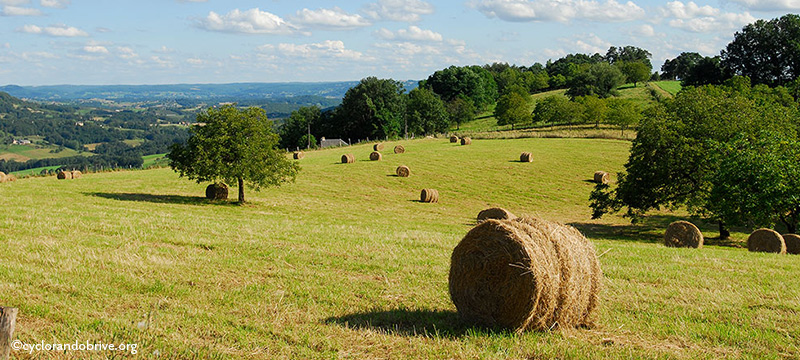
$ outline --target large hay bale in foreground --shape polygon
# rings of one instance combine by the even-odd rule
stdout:
[[[347,164],[356,162],[355,161],[355,156],[354,158],[353,154],[344,154],[343,156],[342,154],[341,162]]]
[[[563,328],[593,325],[592,317],[598,303],[598,297],[602,284],[602,274],[593,244],[572,227],[533,218],[518,218],[514,220],[487,220],[472,229],[461,241],[453,251],[449,276],[449,287],[451,298],[460,314],[465,320],[492,327],[499,326],[519,332],[529,330],[547,330],[557,326]]]
[[[378,144],[374,144],[373,149],[375,152],[380,151],[384,149],[384,144],[382,143],[376,143]]]
[[[771,229],[763,228],[754,231],[748,238],[747,241],[748,250],[752,252],[764,252],[785,254],[787,249],[784,238],[777,232]]]
[[[463,137],[465,138],[461,138],[461,145],[471,145],[472,141],[470,137]]]
[[[596,171],[594,174],[594,182],[600,184],[608,184],[610,181],[610,176],[607,172],[601,171]]]
[[[395,145],[394,152],[396,154],[401,154],[405,152],[405,149],[403,145],[397,145],[396,147]]]
[[[437,203],[439,199],[439,194],[437,190],[433,189],[422,189],[420,196],[420,201],[426,203]]]
[[[458,143],[460,139],[459,138],[458,136],[452,135],[449,140],[451,144],[452,143]]]
[[[211,183],[206,189],[206,198],[212,200],[227,200],[229,193],[228,186],[223,183]]]
[[[73,179],[78,179],[82,177],[82,175],[81,171],[77,170],[73,170],[72,172],[71,170],[72,178]]]
[[[704,237],[698,228],[692,223],[685,221],[675,221],[667,227],[664,237],[664,244],[668,247],[678,247],[701,248],[703,247]]]
[[[379,161],[382,159],[382,155],[380,152],[376,151],[375,151],[370,154],[370,160],[373,161]]]
[[[408,177],[410,174],[410,170],[407,166],[403,165],[400,165],[396,170],[396,175],[399,177]]]
[[[477,214],[477,219],[479,222],[491,219],[503,220],[513,219],[517,217],[512,213],[505,209],[497,207],[491,208],[480,211],[478,215]]]
[[[305,154],[302,152],[300,151],[298,151],[293,153],[293,159],[297,160],[302,159],[304,158]]]
[[[785,234],[781,236],[784,238],[784,242],[786,247],[786,254],[793,254],[797,255],[800,254],[800,235],[794,234]]]
[[[57,179],[61,180],[66,179],[72,179],[72,173],[68,171],[59,171],[57,174]]]
[[[532,157],[532,153],[528,152],[522,152],[520,156],[520,162],[532,162],[533,158]]]

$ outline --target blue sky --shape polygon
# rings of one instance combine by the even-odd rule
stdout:
[[[0,0],[0,85],[225,83],[232,82],[345,81],[372,76],[402,80],[425,78],[434,71],[452,65],[466,65],[505,62],[524,65],[556,59],[568,53],[605,53],[609,46],[635,45],[651,51],[655,68],[684,51],[695,51],[705,55],[716,55],[732,38],[734,33],[748,23],[800,11],[800,0],[655,1],[635,0],[479,0],[457,1],[395,0],[340,1],[280,0],[243,1],[219,0]]]

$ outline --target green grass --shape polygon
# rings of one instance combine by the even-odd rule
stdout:
[[[673,96],[677,94],[682,88],[681,83],[680,81],[658,81],[656,82],[652,82],[652,83],[671,94]]]
[[[59,165],[55,165],[57,166],[50,166],[44,167],[34,168],[18,171],[11,173],[19,177],[24,176],[32,175],[36,175],[40,174],[42,170],[53,170],[57,169],[62,166]]]
[[[150,155],[143,156],[143,163],[142,167],[147,168],[159,165],[168,165],[167,163],[166,154],[156,154]]]
[[[368,162],[371,144],[306,153],[297,183],[258,192],[248,191],[250,205],[214,204],[203,199],[205,185],[181,179],[169,169],[91,174],[70,182],[42,176],[0,185],[0,290],[2,305],[20,307],[15,337],[29,343],[54,340],[139,343],[139,358],[199,359],[346,358],[563,359],[567,358],[718,359],[797,358],[800,354],[800,286],[800,257],[757,254],[710,239],[702,250],[666,248],[658,243],[665,226],[681,214],[660,213],[635,226],[616,216],[591,221],[587,198],[593,186],[589,181],[595,170],[620,171],[631,143],[614,139],[541,139],[477,140],[470,146],[451,145],[445,138],[404,142],[406,154],[386,154],[381,162]],[[597,244],[605,277],[598,327],[516,335],[461,323],[449,298],[447,278],[451,250],[474,224],[478,210],[499,205],[517,214],[530,214],[575,225]],[[420,188],[438,188],[440,204],[418,203]],[[47,353],[38,356],[57,359],[95,356],[70,353]],[[392,176],[400,163],[412,168],[408,179]],[[522,150],[534,153],[534,163],[516,162]],[[356,155],[355,164],[339,164],[344,152]],[[735,231],[733,245],[740,245],[746,235]],[[713,226],[700,224],[708,237],[713,235]]]
[[[0,145],[0,159],[11,160],[15,160],[19,162],[27,161],[32,159],[59,158],[75,156],[81,154],[74,150],[68,148],[64,148],[58,152],[58,146],[46,145],[32,144],[30,145]]]

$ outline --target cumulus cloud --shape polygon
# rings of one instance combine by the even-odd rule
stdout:
[[[686,31],[698,33],[737,29],[756,20],[749,12],[739,13],[722,12],[720,9],[709,6],[700,6],[691,1],[684,3],[680,1],[673,1],[666,4],[661,10],[662,16],[666,18],[672,18],[668,23],[671,27],[682,29]]]
[[[205,30],[223,32],[253,34],[288,34],[292,33],[297,29],[277,15],[255,8],[247,10],[243,11],[235,9],[224,15],[211,11],[206,18],[197,21],[197,26]]]
[[[12,6],[28,4],[29,2],[29,0],[0,0],[0,5],[12,5]]]
[[[434,6],[427,2],[420,0],[378,0],[377,2],[366,5],[363,11],[369,18],[376,20],[383,20],[403,22],[416,22],[420,21],[422,15],[428,15],[434,13]]]
[[[3,6],[2,11],[0,11],[0,15],[5,16],[39,16],[43,13],[39,10],[34,8],[30,8],[8,5]]]
[[[326,9],[310,10],[305,8],[297,12],[296,16],[291,20],[295,23],[308,27],[315,27],[333,30],[344,30],[357,28],[372,25],[369,21],[360,15],[356,14],[350,14],[335,6],[333,9]]]
[[[45,7],[54,8],[66,8],[72,2],[69,0],[40,0],[40,2],[41,6]]]
[[[730,1],[745,6],[747,9],[757,11],[775,11],[796,10],[800,10],[800,1],[796,0],[728,0]]]
[[[542,51],[544,55],[550,58],[558,58],[570,53],[579,53],[592,54],[597,53],[604,54],[612,44],[596,35],[596,34],[591,33],[589,34],[578,35],[571,38],[559,39],[559,42],[565,47],[557,49],[545,49]]]
[[[61,25],[54,25],[46,27],[40,27],[36,25],[26,25],[17,30],[25,33],[36,34],[40,34],[52,36],[57,37],[84,37],[88,36],[88,33],[75,27],[68,26],[63,24]]]
[[[352,50],[346,48],[344,42],[339,40],[328,40],[318,43],[303,44],[281,43],[276,46],[268,44],[260,46],[257,50],[268,55],[278,54],[287,57],[308,59],[325,58],[331,58],[351,60],[367,60],[371,59],[360,52]]]
[[[604,2],[579,0],[483,0],[471,5],[486,16],[512,22],[549,21],[557,21],[564,22],[574,19],[580,19],[596,21],[629,21],[644,17],[645,12],[641,7],[630,1],[623,3],[612,0],[608,0]]]
[[[400,29],[395,32],[382,28],[374,33],[381,38],[387,40],[414,41],[429,42],[439,42],[443,41],[442,35],[430,30],[424,30],[416,26],[411,25],[408,29]]]
[[[86,52],[92,54],[109,54],[110,52],[105,46],[94,44],[89,44],[85,46],[84,45],[83,50]]]
[[[133,59],[139,56],[138,55],[132,48],[123,46],[119,46],[116,48],[117,52],[117,56],[124,59]]]

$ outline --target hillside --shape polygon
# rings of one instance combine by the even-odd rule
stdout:
[[[598,139],[545,139],[477,140],[470,146],[451,145],[445,138],[404,142],[406,154],[386,153],[382,162],[368,162],[371,144],[306,153],[297,183],[247,194],[252,203],[245,206],[209,203],[202,196],[206,185],[181,179],[169,169],[89,174],[78,180],[60,182],[53,177],[31,178],[0,185],[0,229],[0,273],[6,281],[0,285],[4,303],[20,307],[16,337],[31,344],[43,339],[91,339],[138,344],[141,358],[310,358],[436,358],[539,359],[566,358],[647,359],[792,358],[800,357],[800,288],[794,286],[800,265],[796,257],[749,253],[739,247],[746,235],[735,231],[732,244],[709,239],[701,250],[666,248],[659,243],[666,224],[681,217],[681,213],[657,213],[635,226],[618,217],[589,220],[588,196],[594,184],[588,182],[595,170],[620,171],[628,155],[630,142]],[[516,335],[490,329],[475,328],[461,322],[449,298],[447,277],[451,250],[473,225],[479,209],[500,205],[517,214],[531,214],[571,224],[583,231],[597,246],[606,280],[596,328]],[[420,188],[438,188],[440,204],[418,203]],[[399,178],[392,175],[399,163],[411,167],[411,177]],[[534,163],[517,162],[521,151],[533,152]],[[356,164],[339,164],[344,152],[355,154]],[[708,238],[715,227],[701,224]]]

